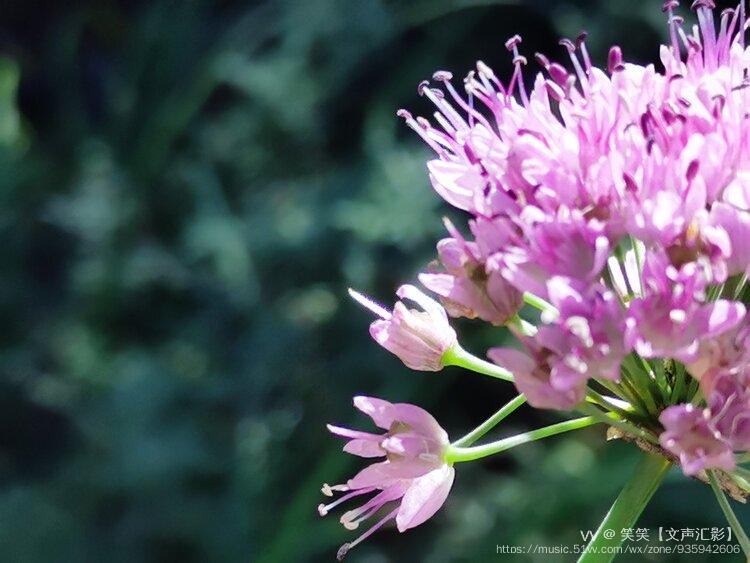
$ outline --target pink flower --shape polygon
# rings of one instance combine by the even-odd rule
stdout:
[[[454,317],[480,318],[497,326],[502,326],[517,313],[523,303],[522,293],[510,284],[501,274],[497,254],[497,250],[502,248],[513,235],[512,226],[508,222],[479,219],[470,223],[471,230],[477,238],[477,242],[467,242],[450,222],[446,221],[446,225],[453,238],[442,239],[438,245],[438,254],[445,271],[420,274],[419,280],[427,288],[440,296],[448,312]]]
[[[645,297],[632,301],[628,311],[626,341],[644,358],[671,357],[690,363],[696,359],[701,339],[714,337],[736,326],[745,315],[745,307],[739,302],[724,300],[706,303],[704,290],[710,278],[699,263],[691,262],[678,269],[672,265],[665,254],[652,250],[647,257],[643,273]]]
[[[732,329],[716,337],[702,340],[696,358],[685,366],[693,377],[700,381],[705,396],[709,396],[713,380],[716,373],[722,373],[726,372],[735,373],[741,368],[750,364],[750,325],[746,316],[742,322]]]
[[[519,392],[525,395],[529,404],[536,408],[564,410],[571,410],[585,398],[587,376],[574,366],[569,365],[563,359],[567,352],[566,335],[561,330],[542,328],[537,339],[523,339],[526,346],[526,352],[509,348],[493,348],[488,351],[489,358],[498,365],[512,372],[514,376],[514,382]]]
[[[659,419],[665,429],[660,438],[660,443],[664,449],[679,457],[680,463],[684,473],[689,476],[694,475],[705,469],[717,468],[730,470],[735,467],[735,461],[731,446],[710,423],[711,413],[708,409],[699,409],[690,404],[671,406],[663,411]]]
[[[750,390],[747,383],[747,371],[739,374],[725,373],[715,378],[708,401],[709,410],[712,416],[711,424],[731,446],[734,451],[746,451],[750,449]]]
[[[618,46],[611,49],[606,70],[592,65],[584,36],[560,42],[567,48],[572,70],[537,54],[541,71],[532,81],[523,81],[523,71],[529,61],[520,52],[521,37],[508,39],[514,71],[509,83],[504,83],[481,61],[464,81],[464,93],[454,87],[452,73],[440,71],[418,88],[437,108],[433,121],[399,112],[436,154],[428,164],[433,187],[450,204],[471,214],[472,243],[454,233],[437,247],[445,272],[422,274],[423,284],[440,295],[451,315],[477,317],[500,326],[519,304],[507,286],[550,300],[549,285],[556,276],[570,279],[583,296],[596,295],[607,273],[628,311],[625,347],[617,331],[606,330],[597,345],[619,351],[605,372],[613,375],[622,356],[632,350],[647,358],[670,357],[694,363],[704,343],[733,328],[746,313],[742,303],[726,299],[709,302],[704,291],[736,274],[750,273],[750,122],[747,118],[750,54],[744,43],[745,8],[723,11],[717,27],[710,1],[695,2],[699,22],[695,32],[686,31],[674,12],[678,2],[666,2],[671,42],[660,51],[664,70],[626,63]],[[564,326],[539,329],[534,350],[550,350],[576,343]],[[642,277],[632,255],[626,255],[627,282],[618,272],[624,234],[636,238],[647,260]],[[565,371],[578,362],[552,360],[535,364]],[[618,326],[620,313],[611,307],[610,327]],[[561,355],[584,361],[580,345],[575,352]],[[596,314],[600,326],[604,311]]]
[[[537,208],[529,206],[524,209],[517,220],[525,235],[523,243],[513,247],[509,245],[504,256],[503,275],[518,288],[546,298],[547,294],[546,282],[550,277],[559,276],[581,281],[590,284],[598,280],[609,256],[610,246],[603,224],[596,219],[588,220],[578,211],[560,207],[555,214],[547,214]]]
[[[348,551],[364,540],[390,520],[395,519],[398,530],[402,532],[421,524],[434,515],[444,503],[451,489],[456,471],[444,461],[444,453],[449,444],[448,435],[428,412],[414,405],[402,403],[395,404],[376,398],[359,396],[354,398],[354,406],[372,418],[373,422],[387,432],[375,434],[329,425],[329,431],[347,440],[343,451],[365,458],[387,458],[363,469],[344,484],[323,487],[323,493],[332,497],[334,490],[346,493],[334,502],[317,507],[322,517],[338,505],[358,496],[372,494],[371,498],[360,507],[347,512],[339,519],[346,528],[352,530],[386,506],[391,506],[387,515],[354,541],[343,545],[338,552],[338,560],[342,559]]]
[[[443,356],[456,342],[456,334],[449,324],[447,314],[441,305],[411,285],[405,285],[398,288],[397,295],[401,298],[413,301],[422,307],[422,311],[410,309],[401,301],[396,303],[392,313],[358,292],[350,289],[349,293],[356,301],[378,315],[380,319],[373,322],[370,327],[370,333],[375,341],[401,359],[407,367],[420,371],[439,371],[444,367]]]
[[[692,475],[704,469],[718,468],[730,470],[736,465],[733,452],[750,450],[750,388],[748,384],[748,368],[747,363],[742,370],[733,372],[713,370],[701,380],[702,387],[707,390],[707,407],[699,410],[692,405],[676,405],[665,410],[659,418],[665,430],[660,437],[661,445],[673,454],[678,455],[684,472],[688,475]],[[703,384],[710,379],[710,385]]]

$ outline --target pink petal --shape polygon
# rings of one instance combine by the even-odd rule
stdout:
[[[379,427],[388,430],[391,426],[394,420],[392,403],[381,399],[363,396],[356,396],[353,400],[354,406],[366,415],[370,416],[375,424]]]
[[[421,524],[434,515],[445,502],[452,486],[455,475],[455,468],[444,465],[415,480],[404,495],[396,520],[399,531],[403,532]]]

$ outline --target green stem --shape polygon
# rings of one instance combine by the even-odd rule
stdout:
[[[592,405],[584,401],[575,408],[583,414],[587,414],[601,422],[619,429],[628,434],[642,439],[654,444],[658,443],[657,439],[653,434],[622,419],[617,413],[609,412],[604,412]]]
[[[591,403],[598,405],[609,411],[615,412],[624,419],[628,419],[637,414],[631,404],[613,398],[605,397],[593,389],[589,388],[587,390],[586,400]]]
[[[677,404],[682,398],[687,386],[686,384],[687,380],[686,379],[687,377],[685,369],[681,365],[673,364],[674,386],[673,386],[670,400],[670,404]]]
[[[600,422],[593,417],[584,417],[563,422],[539,429],[527,432],[484,445],[473,447],[461,447],[449,446],[445,455],[445,460],[450,463],[473,461],[499,453],[520,445],[566,432],[583,428]]]
[[[452,444],[456,447],[465,447],[470,446],[492,429],[503,420],[527,401],[524,395],[519,395],[502,407],[494,414],[478,427]]]
[[[544,313],[546,313],[555,317],[559,316],[559,312],[557,308],[542,298],[526,291],[523,295],[523,299],[526,304],[531,306]]]
[[[612,549],[621,545],[625,537],[622,533],[622,529],[633,528],[638,518],[659,486],[671,464],[668,460],[659,455],[643,453],[643,456],[638,464],[632,477],[622,490],[601,523],[588,545],[583,555],[578,559],[578,563],[607,563],[612,561],[615,555]],[[610,539],[604,536],[610,535],[614,531],[614,536]]]
[[[741,524],[734,513],[717,479],[714,471],[711,470],[707,471],[711,487],[724,514],[733,531],[735,536],[743,551],[746,557],[750,558],[750,541],[744,531]]]
[[[511,372],[497,365],[481,359],[473,355],[462,348],[457,343],[445,352],[442,359],[443,365],[461,367],[465,369],[507,381],[513,381],[513,376]]]
[[[511,326],[515,326],[524,336],[532,337],[536,335],[538,331],[537,327],[527,321],[523,319],[517,314],[511,318],[508,324]]]

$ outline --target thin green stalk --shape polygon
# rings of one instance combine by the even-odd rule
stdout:
[[[524,336],[532,337],[536,335],[538,331],[537,327],[527,321],[523,319],[517,314],[509,321],[508,325],[516,327]]]
[[[639,278],[641,278],[645,260],[645,247],[642,242],[635,238],[631,236],[630,238],[632,247],[636,260],[637,267],[639,275]],[[643,291],[643,287],[642,280],[638,280],[641,281],[641,291]]]
[[[607,379],[597,379],[596,382],[617,397],[626,401],[632,404],[637,402],[636,397],[625,387]]]
[[[713,470],[707,471],[711,487],[726,518],[733,531],[735,536],[743,551],[746,557],[750,558],[750,540],[745,533],[740,523],[731,507],[725,494],[719,483]]]
[[[687,382],[685,369],[681,365],[673,364],[673,369],[674,381],[670,401],[671,404],[675,404],[681,401],[686,389],[686,382]]]
[[[492,377],[507,381],[513,381],[513,376],[511,372],[497,365],[479,358],[466,351],[457,344],[444,353],[442,360],[445,366],[456,366]]]
[[[446,462],[451,463],[472,461],[500,453],[517,446],[563,433],[587,427],[598,423],[599,421],[593,417],[584,417],[563,422],[539,429],[527,432],[484,445],[472,447],[459,447],[449,446],[445,454]]]
[[[650,376],[648,371],[644,372],[638,363],[634,354],[625,357],[622,362],[621,369],[625,374],[629,376],[635,387],[639,392],[640,396],[644,399],[651,414],[658,415],[659,409],[655,402],[654,398],[660,395],[661,393],[654,381]],[[645,368],[651,369],[646,363]],[[638,356],[643,363],[646,362]]]
[[[652,405],[653,411],[649,410],[649,403],[645,400],[634,386],[625,370],[621,368],[621,386],[624,392],[626,392],[631,398],[631,403],[634,404],[639,405],[642,411],[647,415],[656,415],[657,413],[656,407],[653,399],[649,400]]]
[[[704,399],[703,395],[701,392],[699,382],[698,380],[693,379],[690,384],[686,396],[689,402],[696,406],[700,404]]]
[[[614,558],[616,549],[611,549],[621,546],[625,536],[621,533],[623,529],[633,528],[637,520],[659,486],[671,464],[667,459],[661,456],[644,452],[630,480],[622,490],[606,515],[577,563],[610,563]],[[612,535],[612,531],[615,535],[611,538],[605,537]]]
[[[736,475],[742,478],[747,481],[750,481],[750,469],[745,468],[741,467],[736,467],[732,470],[732,474]],[[736,457],[737,461],[739,462],[739,456]]]
[[[503,420],[527,401],[524,395],[519,395],[502,407],[494,414],[483,423],[466,435],[453,443],[454,447],[466,447],[470,446],[492,429]]]
[[[601,422],[619,429],[624,432],[632,436],[640,438],[654,444],[658,443],[657,439],[653,434],[622,419],[618,414],[610,412],[606,413],[590,404],[583,402],[575,408],[580,412],[595,418]]]
[[[559,316],[559,311],[552,304],[541,298],[529,292],[525,292],[523,295],[523,299],[525,303],[535,308],[544,313],[552,315],[555,317]]]
[[[743,273],[741,277],[738,281],[733,293],[733,299],[738,300],[742,293],[744,289],[745,285],[747,281],[747,275]]]
[[[610,398],[603,396],[598,392],[588,387],[586,398],[587,401],[598,405],[610,411],[612,411],[627,419],[632,416],[637,414],[630,404],[624,405],[626,404],[621,405]]]

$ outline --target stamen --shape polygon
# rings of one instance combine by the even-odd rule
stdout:
[[[608,69],[611,74],[623,70],[623,57],[621,48],[618,46],[612,46],[609,52],[608,59]]]
[[[566,69],[561,65],[557,63],[553,63],[549,66],[548,71],[550,76],[555,83],[564,88],[567,87],[570,75]]]
[[[322,485],[321,491],[325,496],[332,497],[333,495],[333,491],[348,491],[349,487],[343,484],[337,485],[332,486],[326,483]]]
[[[691,8],[697,12],[700,30],[703,41],[704,54],[704,64],[712,71],[718,62],[716,52],[716,31],[714,26],[713,11],[715,4],[712,0],[695,0]]]
[[[586,48],[585,41],[587,37],[587,32],[583,31],[578,36],[576,39],[576,43],[578,47],[581,51],[583,58],[585,67],[587,72],[587,76],[589,76],[592,68],[592,66],[590,58]]]
[[[322,503],[318,505],[318,511],[321,517],[325,517],[330,510],[352,498],[366,494],[371,492],[377,488],[374,487],[369,487],[357,490],[356,490],[344,495],[335,501],[326,505]]]
[[[469,121],[470,126],[474,125],[474,119],[478,120],[489,129],[493,129],[486,118],[480,113],[474,109],[473,104],[472,95],[470,92],[469,95],[470,100],[468,103],[461,97],[448,79],[444,79],[444,86],[456,103],[469,114],[470,122]],[[448,75],[451,73],[445,73]]]
[[[568,51],[572,63],[576,71],[576,73],[584,91],[586,93],[588,84],[587,76],[576,55],[575,56],[576,46],[572,41],[566,38],[559,40],[559,44],[565,47]]]
[[[342,561],[349,551],[357,545],[366,539],[386,523],[390,520],[395,518],[400,508],[396,508],[390,513],[373,526],[366,532],[352,542],[343,544],[337,554],[337,560]]]
[[[349,294],[354,300],[386,321],[392,317],[393,314],[380,305],[362,294],[350,288],[348,290]]]
[[[546,56],[541,53],[538,52],[534,54],[535,58],[535,59],[539,65],[545,69],[548,69],[550,65],[550,61],[549,60]]]
[[[436,71],[433,75],[433,80],[440,82],[444,82],[452,80],[453,76],[451,72],[442,70]]]
[[[508,90],[508,96],[513,96],[514,85],[518,84],[521,100],[524,106],[528,107],[529,101],[523,80],[522,66],[527,65],[527,59],[519,54],[518,45],[523,41],[519,35],[515,35],[505,42],[506,49],[513,52],[513,63],[515,67]]]

